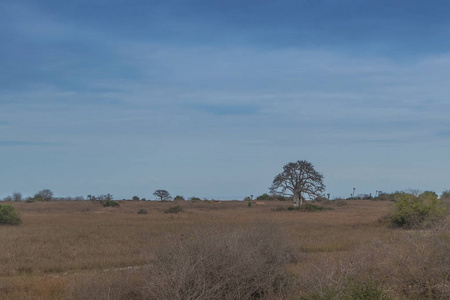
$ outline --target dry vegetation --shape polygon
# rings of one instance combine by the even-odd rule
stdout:
[[[290,206],[288,202],[270,201],[248,207],[247,202],[235,201],[216,203],[183,201],[179,203],[184,212],[176,214],[164,214],[175,203],[120,201],[120,207],[104,207],[91,201],[13,203],[23,217],[21,226],[0,226],[0,299],[280,299],[450,299],[450,230],[447,221],[433,229],[412,231],[391,228],[381,221],[389,212],[391,202],[362,200],[323,204],[334,209],[312,213],[295,211],[276,211],[279,206]],[[148,214],[137,214],[138,209],[145,209]]]

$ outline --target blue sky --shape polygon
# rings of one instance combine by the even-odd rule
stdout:
[[[171,194],[222,199],[238,199],[267,192],[272,181],[286,163],[298,160],[309,160],[324,177],[328,192],[333,197],[350,195],[354,186],[357,194],[401,190],[410,188],[440,192],[449,188],[450,110],[450,3],[443,1],[161,1],[41,1],[2,0],[0,8],[0,198],[17,191],[27,196],[47,187],[58,196],[70,196],[111,193],[118,199],[136,196],[150,198],[155,189],[167,189]]]

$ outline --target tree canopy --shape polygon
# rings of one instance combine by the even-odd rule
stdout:
[[[157,197],[158,197],[160,201],[170,201],[172,198],[170,194],[167,190],[157,190],[152,194]]]
[[[301,160],[303,161],[292,162],[287,164],[283,167],[283,171],[274,178],[272,185],[270,188],[271,193],[286,196],[293,196],[294,207],[302,204],[302,200],[305,199],[304,196],[310,199],[313,199],[320,195],[325,190],[325,186],[323,182],[323,175],[315,170],[313,165],[309,161]]]

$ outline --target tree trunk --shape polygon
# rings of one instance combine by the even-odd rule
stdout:
[[[294,207],[298,207],[299,205],[300,199],[300,195],[298,193],[294,193],[293,200],[293,205]]]

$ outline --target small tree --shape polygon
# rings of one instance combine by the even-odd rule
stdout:
[[[132,199],[134,201],[140,201],[140,198],[137,196],[133,196]]]
[[[167,190],[157,190],[152,194],[157,197],[158,197],[160,201],[170,201],[172,198],[170,194]]]
[[[23,200],[22,194],[18,192],[14,192],[12,195],[12,200],[16,202],[24,201]]]
[[[272,194],[286,196],[293,196],[293,202],[294,206],[300,206],[303,202],[304,196],[307,196],[309,200],[313,199],[320,195],[325,190],[325,186],[323,182],[323,175],[316,171],[311,163],[304,160],[301,161],[293,162],[286,164],[283,168],[283,172],[277,175],[274,179],[270,190]]]
[[[51,201],[53,197],[53,192],[49,189],[46,189],[39,191],[34,197],[36,201]]]
[[[183,196],[177,195],[174,199],[174,201],[185,201],[185,198]]]

